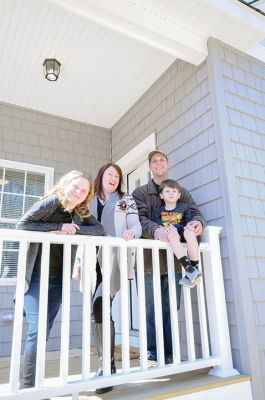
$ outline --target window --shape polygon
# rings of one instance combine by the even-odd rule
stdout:
[[[53,182],[53,168],[45,167],[23,163],[13,162],[5,160],[0,160],[0,228],[14,229],[16,223],[21,216],[38,200],[47,193],[52,186]],[[17,272],[18,258],[19,242],[3,241],[1,265],[0,266],[0,284],[15,284],[15,280]]]

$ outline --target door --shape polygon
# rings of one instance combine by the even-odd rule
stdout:
[[[145,184],[150,180],[151,176],[149,168],[148,160],[146,160],[143,162],[135,169],[127,175],[127,181],[128,193],[132,193],[134,189]]]

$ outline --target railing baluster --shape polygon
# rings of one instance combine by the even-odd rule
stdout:
[[[46,342],[47,320],[48,289],[49,269],[49,265],[50,245],[49,241],[44,241],[42,244],[41,271],[40,287],[39,302],[39,308],[38,331],[37,349],[36,366],[36,372],[35,387],[42,387],[44,382],[45,368],[45,360]]]
[[[185,318],[186,334],[187,342],[188,360],[191,361],[195,360],[196,357],[195,354],[194,336],[193,323],[192,311],[191,298],[190,289],[184,287],[183,290],[184,303],[185,313]],[[185,276],[185,272],[183,268],[183,276]]]
[[[111,356],[110,347],[110,279],[112,267],[110,257],[110,250],[111,250],[109,245],[103,245],[102,252],[102,262],[103,266],[102,270],[102,274],[103,282],[102,280],[103,302],[103,322],[102,326],[103,330],[103,376],[109,376],[111,372],[110,360]]]
[[[209,353],[209,342],[207,324],[206,312],[205,301],[204,290],[203,281],[201,281],[197,286],[198,311],[199,312],[200,330],[201,341],[202,353],[202,357],[204,358],[208,358],[210,354]],[[201,253],[200,251],[199,264],[199,269],[202,270],[201,263]]]
[[[171,321],[172,345],[174,363],[180,363],[180,354],[179,333],[179,329],[178,318],[177,307],[176,288],[175,271],[174,260],[174,256],[171,250],[169,248],[167,251],[168,277],[169,289],[170,313]]]
[[[147,356],[147,342],[146,319],[145,296],[144,273],[144,267],[143,248],[138,246],[137,251],[137,276],[138,298],[138,305],[139,327],[139,331],[140,353],[140,361],[141,369],[148,369]]]
[[[127,268],[128,270],[127,263],[127,247],[121,245],[120,252],[120,271],[121,293],[121,299],[122,297],[121,306],[121,313],[122,335],[122,360],[123,372],[125,373],[129,372],[130,366],[130,356],[129,333],[129,312],[128,289],[128,273]]]
[[[25,279],[26,266],[27,248],[27,240],[21,238],[19,246],[18,268],[17,275],[16,296],[14,318],[13,331],[12,348],[11,355],[10,378],[10,389],[12,393],[18,391],[19,377],[21,345],[22,332],[23,324],[23,311],[24,301]]]
[[[164,351],[163,326],[162,311],[161,291],[160,278],[159,252],[158,248],[154,248],[152,254],[153,260],[152,258],[153,264],[153,290],[154,302],[155,316],[156,336],[157,358],[159,366],[165,366]]]
[[[62,309],[61,316],[62,314],[61,331],[61,341],[60,364],[60,379],[62,384],[66,384],[68,379],[69,359],[69,345],[70,323],[70,294],[71,264],[71,243],[64,244],[63,267],[63,272],[62,295]]]
[[[90,364],[91,342],[91,279],[92,271],[96,272],[96,247],[89,243],[85,245],[84,261],[82,273],[82,280],[83,302],[83,320],[82,333],[83,331],[82,340],[82,375],[83,379],[88,379],[90,376]]]

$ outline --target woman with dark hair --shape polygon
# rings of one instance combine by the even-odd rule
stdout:
[[[107,163],[101,167],[96,177],[94,186],[95,194],[92,203],[92,213],[104,227],[107,236],[111,236],[120,237],[126,240],[140,237],[142,230],[135,201],[131,195],[125,194],[122,191],[123,178],[121,169],[117,164]],[[96,375],[102,375],[103,370],[102,366],[103,358],[102,309],[102,282],[101,259],[100,252],[98,256],[96,289],[93,298],[94,330],[99,361],[99,369]],[[120,275],[118,257],[118,252],[113,250],[112,257],[110,284],[111,300],[111,305],[115,295],[120,290]],[[116,373],[114,357],[114,350],[115,334],[114,323],[112,319],[112,315],[110,315],[111,321],[111,372]],[[80,250],[77,254],[74,274],[73,278],[80,279],[79,271],[82,265],[82,249],[80,245]],[[132,251],[130,248],[128,256],[128,278],[133,278],[134,258],[132,255]],[[106,392],[112,390],[112,386],[95,390],[98,395]]]
[[[93,195],[93,182],[91,177],[85,173],[73,170],[61,178],[59,182],[48,195],[37,202],[21,217],[16,226],[17,229],[33,231],[52,232],[60,234],[104,235],[104,230],[102,226],[91,214],[91,202]],[[42,244],[38,243],[30,243],[27,254],[26,269],[26,285],[24,299],[24,309],[28,323],[28,332],[25,346],[23,368],[20,388],[28,388],[34,386],[35,382],[35,375],[38,329],[39,309],[39,295],[41,271]],[[46,337],[48,338],[52,325],[61,305],[62,295],[63,251],[63,244],[51,244],[50,251],[47,320],[47,330]],[[76,246],[72,246],[71,263],[74,264],[76,250]]]

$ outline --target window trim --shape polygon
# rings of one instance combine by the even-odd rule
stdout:
[[[0,159],[0,167],[20,170],[23,171],[35,173],[41,173],[45,175],[44,194],[45,195],[46,195],[48,191],[52,188],[54,180],[54,168],[50,167],[21,162],[2,159]],[[17,281],[17,278],[0,278],[0,287],[3,286],[15,286]],[[1,221],[2,223],[2,218]]]

